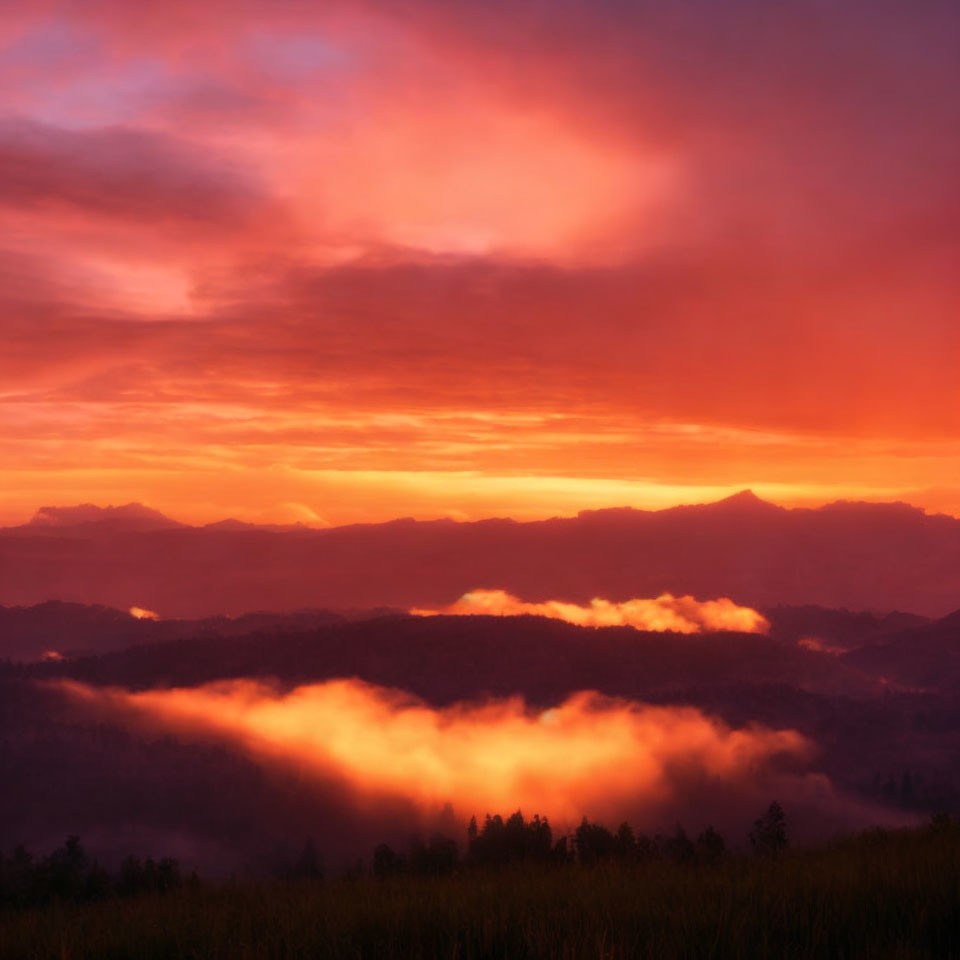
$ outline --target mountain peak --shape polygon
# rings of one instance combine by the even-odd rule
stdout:
[[[715,509],[758,510],[781,510],[782,508],[759,497],[751,489],[745,489],[730,496],[705,506]]]
[[[725,498],[717,502],[732,504],[736,503],[751,504],[763,503],[765,502],[754,493],[752,489],[746,488],[730,496]]]
[[[48,506],[41,507],[30,521],[30,527],[53,528],[68,528],[91,525],[118,530],[141,531],[166,529],[182,526],[178,523],[158,511],[136,502],[131,502],[123,505],[102,507],[89,503],[66,507]]]

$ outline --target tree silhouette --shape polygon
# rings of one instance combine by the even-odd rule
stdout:
[[[321,879],[323,874],[321,861],[312,838],[308,838],[305,842],[302,852],[293,866],[291,876],[296,879]]]
[[[381,879],[397,875],[404,872],[407,866],[405,856],[394,851],[387,843],[381,843],[375,848],[373,856],[373,871],[375,876]]]
[[[696,857],[699,862],[710,864],[715,864],[723,858],[726,852],[726,845],[723,837],[709,825],[697,838],[695,846],[696,850]]]
[[[614,849],[616,856],[622,859],[634,859],[636,855],[637,844],[634,832],[630,825],[624,821],[620,826],[615,837],[615,844]]]
[[[456,867],[459,860],[459,854],[455,840],[436,834],[425,844],[417,837],[411,843],[409,854],[407,860],[411,871],[420,874],[437,875],[450,874]]]
[[[582,863],[587,864],[611,857],[616,853],[617,847],[616,838],[607,828],[599,824],[589,822],[584,816],[574,836],[578,860]]]
[[[0,906],[37,907],[53,902],[85,902],[102,899],[110,895],[125,896],[146,893],[164,893],[181,885],[181,877],[178,862],[169,858],[141,861],[132,855],[124,859],[117,875],[112,876],[86,853],[78,837],[71,835],[65,843],[44,858],[35,858],[22,846],[16,847],[10,857],[0,856]]]
[[[694,845],[681,825],[677,824],[675,832],[666,842],[666,852],[669,857],[681,863],[689,863],[694,861],[696,852]]]
[[[467,832],[468,841],[467,860],[476,863],[502,864],[530,860],[546,861],[553,858],[553,847],[552,832],[548,819],[536,815],[529,821],[525,820],[522,812],[518,810],[504,821],[500,815],[486,815],[483,828],[478,829],[475,817],[471,819]]]
[[[754,822],[754,827],[749,834],[750,844],[756,854],[767,856],[776,856],[784,850],[788,843],[785,812],[779,802],[773,801],[763,815]]]

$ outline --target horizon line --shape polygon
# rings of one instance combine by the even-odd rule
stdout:
[[[809,503],[781,502],[759,496],[748,486],[730,495],[714,500],[681,501],[665,506],[640,506],[628,504],[581,508],[573,512],[562,512],[536,517],[520,517],[503,514],[492,514],[474,517],[451,511],[437,515],[422,515],[402,514],[383,519],[362,519],[337,523],[318,523],[306,521],[282,522],[266,520],[248,520],[229,514],[215,520],[197,523],[178,520],[165,510],[135,499],[124,503],[102,505],[89,501],[66,505],[49,504],[38,507],[31,516],[18,522],[0,524],[0,531],[31,528],[65,529],[125,519],[136,520],[130,511],[142,511],[138,519],[169,523],[171,528],[204,529],[225,525],[280,531],[326,531],[361,526],[382,526],[401,522],[422,523],[447,523],[464,525],[494,521],[522,524],[579,519],[590,515],[621,513],[658,514],[679,510],[716,507],[725,504],[748,504],[784,512],[818,512],[836,506],[867,506],[908,508],[926,517],[946,517],[960,521],[960,515],[930,509],[903,499],[879,499],[866,496],[855,498],[843,497]],[[79,514],[81,510],[92,513],[88,518],[58,519],[55,514]]]

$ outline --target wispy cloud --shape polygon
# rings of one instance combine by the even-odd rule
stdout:
[[[441,614],[458,615],[538,616],[561,620],[581,626],[610,626],[625,625],[648,631],[671,631],[681,633],[695,633],[726,630],[753,633],[766,633],[771,626],[764,616],[751,608],[738,605],[728,598],[700,602],[691,596],[675,597],[667,592],[653,599],[633,599],[618,603],[595,597],[587,606],[562,601],[526,602],[501,590],[475,590],[467,593],[454,603],[437,610],[414,609],[411,613],[425,616]]]

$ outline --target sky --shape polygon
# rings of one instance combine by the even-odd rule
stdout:
[[[182,521],[242,520],[324,525],[412,517],[553,516],[604,506],[658,507],[716,499],[746,487],[779,504],[816,504],[838,499],[903,500],[960,516],[960,9],[953,0],[398,0],[394,2],[269,0],[5,0],[0,25],[0,523],[22,522],[43,504],[144,502]]]

